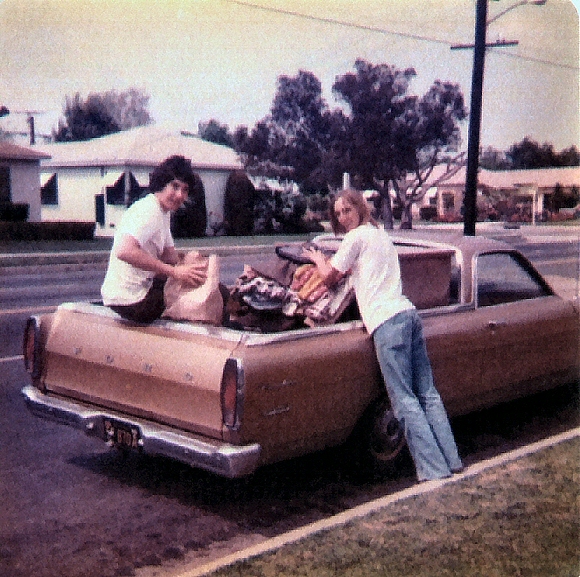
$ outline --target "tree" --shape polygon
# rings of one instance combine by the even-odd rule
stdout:
[[[329,111],[326,103],[322,96],[322,88],[320,82],[313,73],[301,70],[294,78],[283,75],[278,78],[278,88],[269,114],[257,124],[250,134],[245,126],[236,130],[234,138],[236,148],[245,158],[246,167],[251,171],[281,178],[290,178],[299,183],[303,183],[320,164],[328,133]]]
[[[506,153],[489,146],[482,150],[480,154],[479,163],[479,167],[489,170],[508,170],[511,168],[511,164],[507,157]]]
[[[135,127],[147,125],[151,123],[152,119],[148,110],[150,96],[145,92],[139,89],[131,88],[120,92],[113,90],[104,93],[103,98],[106,107],[121,130],[127,130]]]
[[[257,122],[251,134],[246,126],[239,126],[234,133],[234,140],[236,151],[244,157],[246,168],[250,171],[260,172],[265,176],[270,176],[269,172],[263,168],[270,156],[270,147],[269,143],[270,137],[270,130],[267,120],[262,120]]]
[[[311,72],[300,71],[296,77],[279,76],[277,91],[269,115],[257,124],[251,133],[244,127],[239,127],[234,136],[236,148],[244,157],[248,170],[280,178],[291,178],[300,184],[302,191],[322,191],[339,185],[343,172],[349,172],[354,186],[361,188],[377,188],[383,198],[383,216],[388,226],[392,226],[390,191],[394,190],[399,204],[403,207],[403,227],[411,227],[411,205],[423,197],[428,188],[426,183],[435,165],[446,160],[451,168],[460,139],[460,123],[468,116],[459,85],[437,81],[422,98],[408,94],[410,83],[416,74],[413,68],[402,70],[386,64],[374,65],[359,58],[355,63],[355,72],[338,77],[333,86],[334,93],[349,109],[330,110],[322,96],[321,83]]]
[[[411,228],[412,219],[411,212],[412,204],[423,199],[428,189],[456,174],[464,163],[464,154],[455,154],[460,143],[460,128],[459,123],[467,118],[467,113],[462,92],[457,84],[436,81],[429,90],[420,100],[416,101],[411,113],[407,112],[401,122],[403,129],[398,139],[406,143],[403,149],[406,158],[401,158],[401,165],[405,172],[404,176],[391,182],[403,209],[401,224],[401,228]],[[429,181],[435,167],[442,163],[446,162],[446,171],[435,181]]]
[[[506,153],[490,147],[485,148],[480,155],[480,167],[492,170],[506,170],[580,166],[580,153],[576,146],[571,146],[558,153],[554,149],[553,145],[548,143],[541,145],[527,137],[520,142],[513,144]]]
[[[519,143],[512,145],[507,152],[507,156],[510,160],[512,169],[524,169],[541,168],[553,166],[557,166],[556,159],[556,155],[553,145],[546,143],[540,145],[528,137],[526,137]]]
[[[413,68],[402,70],[386,64],[374,65],[360,59],[355,62],[355,73],[347,73],[335,82],[333,90],[350,108],[348,131],[348,147],[343,164],[348,167],[351,176],[358,186],[377,188],[383,199],[383,216],[386,227],[392,228],[392,211],[390,201],[390,189],[394,191],[398,202],[403,209],[401,228],[411,228],[411,206],[425,195],[429,187],[427,183],[435,166],[444,160],[449,163],[448,177],[459,169],[457,163],[463,161],[461,156],[452,157],[460,142],[460,124],[467,116],[463,95],[458,85],[437,80],[422,98],[407,94],[410,82],[416,74]]]
[[[198,126],[199,136],[204,140],[218,144],[227,146],[234,149],[234,136],[229,131],[229,127],[225,124],[220,124],[216,119],[212,119],[205,122],[200,122]]]
[[[135,88],[120,92],[113,90],[102,93],[90,93],[84,100],[78,92],[72,97],[66,97],[63,112],[64,118],[59,120],[57,128],[53,130],[53,137],[55,141],[74,141],[87,140],[150,123],[152,120],[147,109],[149,100],[149,95]]]
[[[561,151],[558,155],[559,165],[563,167],[580,166],[580,153],[576,146],[572,146]]]

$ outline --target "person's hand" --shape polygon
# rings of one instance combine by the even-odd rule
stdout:
[[[180,264],[173,267],[173,276],[190,287],[197,288],[206,282],[207,276],[208,263],[206,259],[204,262],[199,262],[192,264]]]
[[[304,248],[302,252],[302,256],[311,260],[315,265],[319,266],[326,262],[326,258],[324,254],[320,251],[312,247],[307,247],[309,248]]]

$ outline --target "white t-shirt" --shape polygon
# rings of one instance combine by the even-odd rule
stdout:
[[[143,250],[156,258],[160,258],[166,248],[174,246],[174,242],[170,231],[170,212],[164,212],[154,194],[149,194],[130,206],[124,215],[116,232],[106,275],[100,291],[105,305],[127,305],[137,303],[145,297],[152,284],[155,273],[137,268],[117,258],[117,251],[122,239],[127,235],[134,237],[138,242]]]
[[[350,231],[345,235],[338,250],[329,263],[337,270],[344,273],[350,271],[357,301],[363,322],[370,334],[384,322],[400,312],[414,308],[413,304],[402,294],[402,286],[397,252],[387,232],[368,223]]]

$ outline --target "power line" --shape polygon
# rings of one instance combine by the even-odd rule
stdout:
[[[391,30],[375,26],[359,24],[347,21],[326,17],[319,16],[278,8],[265,6],[241,0],[222,0],[226,2],[257,10],[281,14],[301,19],[314,21],[356,29],[431,43],[439,44],[451,47],[453,45],[451,42],[432,37]],[[579,66],[554,62],[547,60],[524,55],[505,52],[506,51],[495,51],[499,54],[535,63],[573,70],[580,70]]]
[[[389,30],[371,25],[366,25],[330,18],[301,13],[294,11],[254,4],[240,0],[223,0],[229,3],[236,4],[246,7],[264,11],[286,15],[307,20],[315,21],[368,31],[417,40],[450,46],[450,42],[435,38],[413,34]]]
[[[559,63],[535,57],[522,55],[523,54],[512,53],[502,50],[493,50],[498,54],[509,57],[540,64],[561,68],[572,70],[579,70],[580,68],[578,65],[573,65],[569,64]]]

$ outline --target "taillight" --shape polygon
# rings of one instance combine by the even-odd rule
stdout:
[[[224,367],[221,385],[221,400],[223,420],[224,425],[231,428],[235,428],[239,425],[243,379],[243,372],[240,360],[233,358],[227,359]]]
[[[27,319],[24,333],[23,346],[23,352],[25,368],[33,380],[39,380],[41,373],[40,344],[40,321],[38,317],[32,316]]]

